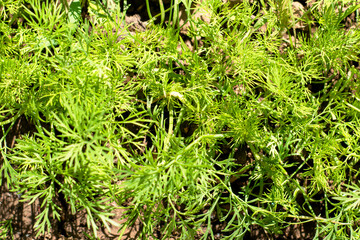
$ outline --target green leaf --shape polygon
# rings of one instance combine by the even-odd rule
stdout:
[[[81,21],[81,5],[80,0],[73,0],[71,4],[70,5],[68,15],[68,21],[70,25],[71,32],[74,32],[79,25]]]

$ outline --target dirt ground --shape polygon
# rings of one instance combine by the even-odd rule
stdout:
[[[36,201],[30,205],[25,202],[21,202],[21,195],[15,192],[12,192],[3,184],[0,189],[0,221],[12,219],[13,237],[9,236],[6,239],[35,239],[39,240],[52,239],[91,239],[86,235],[91,233],[86,224],[86,216],[85,212],[78,212],[76,215],[72,215],[68,208],[63,221],[53,220],[50,232],[44,236],[35,237],[36,233],[33,228],[40,209],[39,201]],[[310,222],[305,224],[295,224],[285,229],[283,235],[270,235],[258,226],[252,226],[243,239],[255,239],[259,240],[266,239],[295,239],[299,240],[312,239],[314,235],[315,224]],[[145,1],[132,1],[134,2],[128,10],[126,18],[126,24],[131,25],[129,31],[142,31],[146,29],[146,22],[148,18]],[[27,121],[25,117],[20,117],[16,122],[13,128],[7,136],[7,145],[13,147],[17,138],[24,134],[34,132],[36,128]],[[111,232],[99,226],[98,239],[119,239],[119,227],[111,226]],[[126,230],[121,239],[137,239],[141,230],[142,225],[139,221],[131,228]],[[298,2],[294,5],[298,10],[298,14],[311,5],[311,1],[307,2],[304,0]],[[213,228],[217,230],[215,236],[220,240],[222,236],[221,230],[224,226],[214,220]],[[355,22],[355,14],[351,14],[345,21],[346,28],[351,28]],[[118,221],[123,214],[124,210],[119,209],[114,212],[113,220]],[[251,161],[251,156],[246,149],[240,154],[248,159],[245,161]],[[296,31],[311,31],[304,26],[298,25]],[[155,1],[151,8],[154,13],[159,9]],[[320,212],[325,208],[319,204],[317,209],[313,210]],[[229,0],[233,6],[239,1],[233,0]],[[244,182],[234,181],[233,185],[240,184],[244,184]],[[169,5],[170,1],[163,0],[165,4],[165,7]],[[182,34],[186,34],[186,29],[182,29]],[[187,44],[192,46],[192,42],[188,40]],[[198,16],[205,19],[208,16]],[[285,39],[290,37],[284,34]]]

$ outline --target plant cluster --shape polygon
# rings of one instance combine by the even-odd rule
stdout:
[[[359,58],[360,54],[359,5],[354,1],[316,1],[299,15],[294,13],[293,0],[245,1],[234,6],[219,0],[187,1],[170,1],[170,9],[161,1],[158,15],[150,13],[151,0],[146,1],[149,16],[160,18],[160,25],[151,18],[145,31],[130,32],[125,23],[126,9],[132,2],[101,1],[0,0],[0,105],[1,183],[22,196],[22,200],[31,203],[39,199],[42,206],[34,228],[40,236],[51,229],[51,220],[64,221],[67,215],[86,210],[88,226],[96,237],[98,226],[117,225],[111,211],[117,208],[126,208],[121,233],[137,222],[142,223],[140,238],[166,239],[175,236],[181,239],[214,239],[218,237],[213,224],[222,224],[221,239],[243,239],[255,225],[273,236],[281,235],[288,226],[310,222],[314,229],[313,239],[359,239],[360,197],[359,177],[360,151],[360,123]],[[19,118],[25,119],[34,129],[11,144],[7,140]],[[185,34],[178,18],[182,5],[186,10],[188,28]],[[11,220],[1,222],[1,231],[11,234]],[[355,16],[353,27],[345,28],[345,19],[351,15]],[[208,15],[209,21],[194,16],[200,10]],[[88,6],[88,19],[82,16],[84,5]]]

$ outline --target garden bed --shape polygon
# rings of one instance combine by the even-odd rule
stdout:
[[[207,0],[197,1],[64,1],[16,0],[0,3],[2,18],[0,22],[0,145],[1,150],[0,237],[7,239],[334,239],[358,239],[360,235],[358,206],[360,197],[359,176],[360,96],[359,89],[360,57],[359,2],[347,0],[337,1],[244,1]]]

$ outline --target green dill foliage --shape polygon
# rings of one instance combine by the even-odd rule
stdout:
[[[18,167],[17,171],[19,180],[15,189],[23,194],[23,199],[33,201],[38,198],[42,199],[42,205],[44,209],[37,217],[36,229],[41,233],[51,227],[49,219],[50,211],[54,218],[60,218],[61,207],[54,200],[56,194],[68,202],[73,214],[80,209],[86,209],[88,225],[96,230],[95,217],[101,219],[106,225],[109,216],[107,203],[111,198],[109,194],[110,190],[106,190],[111,183],[114,174],[113,167],[114,152],[104,145],[109,131],[106,127],[106,112],[93,103],[86,102],[80,103],[80,99],[76,99],[70,94],[65,94],[60,99],[64,108],[64,113],[57,115],[53,114],[54,119],[49,130],[38,128],[38,132],[32,137],[26,137],[18,142],[12,160]]]
[[[124,126],[131,124],[141,129],[146,128],[141,124],[144,112],[136,107],[132,101],[136,85],[124,83],[124,70],[132,66],[132,57],[127,55],[127,51],[121,48],[121,42],[111,41],[105,46],[102,41],[104,35],[88,35],[86,24],[75,33],[67,25],[72,23],[67,21],[67,16],[60,5],[51,2],[31,1],[23,7],[24,21],[12,39],[4,39],[4,43],[9,45],[2,53],[1,68],[1,125],[2,129],[1,150],[3,156],[1,171],[11,189],[19,193],[24,201],[31,203],[39,198],[42,210],[36,217],[34,228],[39,234],[43,234],[51,228],[52,219],[62,220],[68,210],[72,215],[81,210],[86,211],[88,228],[92,230],[95,236],[100,222],[107,226],[116,223],[110,219],[111,211],[110,202],[114,201],[113,184],[117,182],[117,172],[129,155],[124,145],[140,147],[141,130],[133,133]],[[16,147],[11,149],[6,145],[5,136],[20,115],[25,115],[30,124],[34,124],[37,130],[17,140]],[[114,53],[107,59],[99,58],[105,52]],[[17,45],[16,51],[10,51],[12,44]],[[117,25],[109,20],[108,24]]]
[[[4,220],[6,221],[1,221],[0,224],[0,238],[2,239],[6,239],[10,236],[9,240],[10,239],[13,239],[12,234],[13,236],[12,225],[12,220]]]
[[[316,239],[358,239],[360,234],[358,226],[360,195],[359,183],[360,127],[359,58],[360,54],[359,5],[356,1],[316,1],[301,8],[301,14],[294,9],[294,1],[286,0],[233,2],[217,0],[189,1],[160,1],[156,4],[151,0],[144,1],[144,9],[150,18],[143,31],[129,31],[124,11],[130,7],[132,1],[50,1],[30,0],[0,1],[0,119],[1,183],[21,195],[22,202],[41,203],[34,228],[38,236],[50,231],[53,222],[63,223],[65,216],[86,212],[88,238],[97,238],[100,228],[120,225],[119,237],[138,223],[141,227],[137,235],[142,239],[248,239],[254,228],[263,230],[272,238],[285,235],[293,225],[310,224],[314,230],[310,237]],[[15,138],[11,135],[20,119],[33,129]],[[0,222],[0,237],[12,235],[13,219]],[[113,219],[116,208],[126,209],[121,219]],[[82,11],[87,4],[89,17],[83,18]],[[185,21],[178,19],[184,13],[187,17]],[[8,137],[15,140],[9,145]]]

